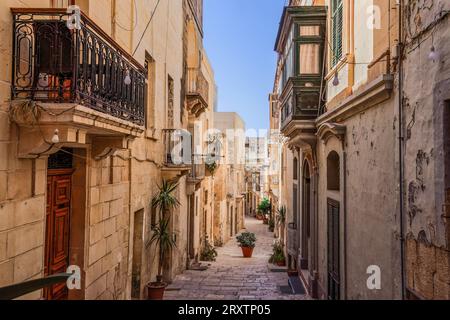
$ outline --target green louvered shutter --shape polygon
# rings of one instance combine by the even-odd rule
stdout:
[[[343,52],[342,47],[343,20],[343,0],[332,0],[332,59],[332,68],[341,60]]]

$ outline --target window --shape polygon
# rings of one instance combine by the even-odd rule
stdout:
[[[331,60],[332,68],[341,60],[343,52],[342,44],[343,22],[343,0],[332,0],[331,10],[332,10],[331,16],[332,28],[332,34],[331,38],[332,42],[332,50],[331,54],[332,56]]]
[[[329,155],[327,159],[327,189],[330,190],[339,191],[340,189],[340,159],[338,154],[334,151],[332,151]]]
[[[52,0],[51,3],[53,8],[66,8],[75,3],[75,1],[71,0]]]
[[[174,81],[169,75],[168,77],[168,95],[167,114],[167,122],[168,128],[172,129],[175,127],[174,118]]]
[[[292,196],[293,204],[293,229],[297,229],[298,221],[298,187],[295,183],[293,186],[293,192]]]
[[[294,180],[298,180],[298,162],[297,158],[294,158],[293,165],[293,178]]]
[[[301,44],[300,47],[300,74],[320,74],[320,44]]]
[[[151,56],[146,52],[145,67],[147,71],[147,76],[148,80],[146,82],[146,92],[145,99],[146,97],[145,105],[147,109],[147,113],[146,126],[148,128],[155,128],[155,62]]]

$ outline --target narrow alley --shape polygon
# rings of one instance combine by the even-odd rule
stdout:
[[[210,267],[205,271],[188,270],[177,276],[173,283],[167,288],[164,298],[166,300],[218,300],[222,299],[229,300],[307,300],[307,295],[295,295],[287,293],[282,293],[281,287],[288,288],[288,277],[286,272],[269,272],[268,262],[272,249],[272,245],[274,240],[273,233],[268,232],[267,225],[253,218],[246,218],[247,231],[255,233],[257,238],[257,243],[251,259],[242,258],[242,253],[234,238],[221,248],[217,248],[218,254],[216,262],[207,262],[201,263]]]

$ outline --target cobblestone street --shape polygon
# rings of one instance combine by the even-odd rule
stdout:
[[[187,270],[176,278],[166,291],[165,300],[187,299],[192,300],[217,300],[221,299],[234,300],[303,300],[308,298],[304,295],[282,294],[280,286],[288,287],[288,277],[286,272],[270,272],[268,268],[268,260],[272,251],[272,245],[274,240],[273,233],[268,232],[268,226],[255,219],[249,217],[246,221],[247,230],[256,234],[257,244],[251,259],[243,259],[241,250],[233,237],[223,248],[218,248],[218,257],[216,262],[202,264],[206,265],[210,264],[208,270],[204,271]]]

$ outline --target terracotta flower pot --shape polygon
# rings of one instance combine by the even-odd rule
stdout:
[[[283,261],[279,261],[277,262],[277,266],[283,267],[286,266],[286,262],[284,259]]]
[[[146,286],[148,295],[147,300],[163,300],[164,293],[167,286],[167,284],[163,282],[154,282],[150,283]]]
[[[244,258],[250,258],[252,257],[253,249],[255,248],[249,247],[241,247],[243,254]]]

